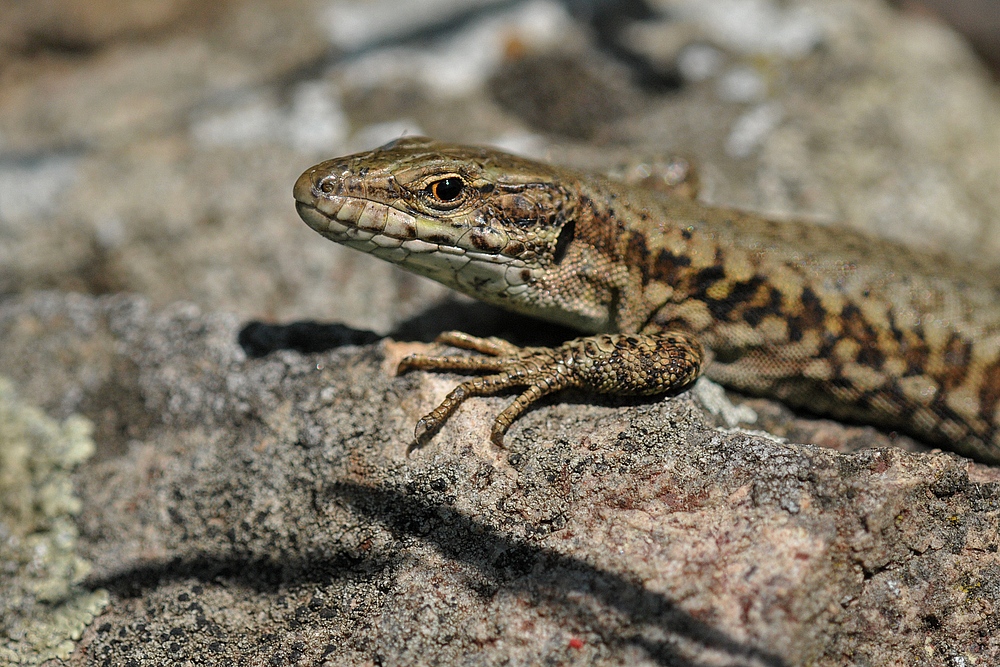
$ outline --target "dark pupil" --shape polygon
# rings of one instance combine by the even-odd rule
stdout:
[[[437,181],[431,184],[431,190],[433,195],[441,201],[448,202],[457,198],[460,194],[463,188],[463,183],[461,179],[452,177]]]

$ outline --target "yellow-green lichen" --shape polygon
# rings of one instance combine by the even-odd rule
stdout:
[[[67,657],[85,628],[107,603],[107,592],[85,590],[79,585],[90,566],[76,554],[77,532],[72,516],[80,510],[80,501],[74,496],[70,472],[94,452],[90,423],[81,417],[73,417],[61,424],[47,417],[41,410],[19,402],[10,383],[0,377],[0,664],[33,665],[49,659]]]

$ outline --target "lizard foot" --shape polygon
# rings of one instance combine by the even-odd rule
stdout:
[[[418,421],[414,434],[417,445],[425,444],[467,397],[479,395],[491,395],[511,388],[524,387],[524,391],[496,417],[491,430],[491,440],[498,447],[502,446],[504,436],[511,425],[530,405],[546,395],[571,387],[602,394],[629,396],[652,396],[683,388],[695,380],[699,374],[703,358],[702,347],[692,336],[679,332],[648,334],[602,334],[573,339],[557,347],[519,347],[498,338],[479,338],[459,332],[447,332],[438,337],[437,341],[460,348],[480,352],[485,356],[450,356],[410,355],[400,362],[397,373],[416,369],[437,371],[448,370],[487,374],[462,382],[449,393],[439,406]]]

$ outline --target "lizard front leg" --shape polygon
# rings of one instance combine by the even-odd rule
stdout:
[[[525,387],[524,391],[495,418],[491,433],[491,441],[501,447],[503,438],[512,423],[532,404],[544,396],[571,387],[602,394],[628,396],[652,396],[683,388],[695,380],[699,374],[703,358],[702,346],[691,336],[680,332],[645,334],[602,334],[573,339],[557,347],[519,347],[497,338],[479,338],[458,332],[448,332],[437,338],[438,342],[482,353],[487,356],[443,356],[411,355],[402,360],[398,368],[399,374],[413,369],[430,370],[450,370],[491,373],[465,381],[452,390],[439,406],[418,421],[415,431],[415,440],[418,445],[426,442],[466,398],[477,395],[491,395],[510,388]]]

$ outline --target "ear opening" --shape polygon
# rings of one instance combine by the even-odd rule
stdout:
[[[566,254],[569,245],[572,241],[575,235],[575,220],[571,219],[563,225],[556,242],[553,257],[553,262],[558,265],[562,261]]]

